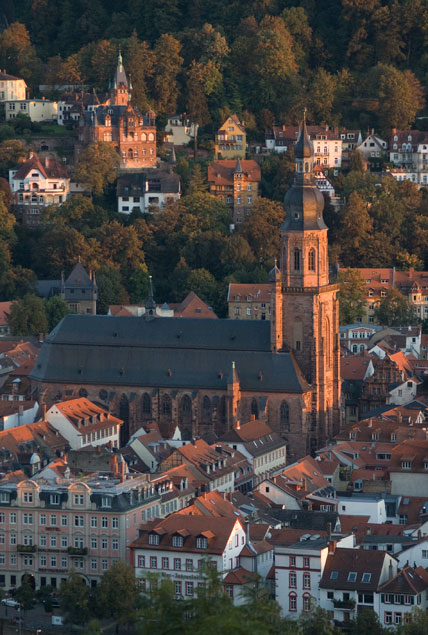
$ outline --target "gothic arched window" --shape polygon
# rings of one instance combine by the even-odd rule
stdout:
[[[288,402],[284,401],[281,403],[280,410],[280,431],[281,433],[290,431],[289,410]]]
[[[144,393],[142,400],[142,411],[144,415],[151,415],[152,408],[151,405],[151,400],[150,396],[146,393]]]
[[[295,271],[299,271],[300,269],[300,249],[296,248],[295,250],[294,248],[294,269]]]
[[[308,268],[310,271],[314,271],[316,270],[315,263],[315,249],[311,248],[309,251],[308,258]]]
[[[202,409],[202,422],[205,424],[210,424],[212,420],[211,417],[211,402],[208,396],[204,396],[203,400]]]
[[[257,400],[254,398],[253,397],[251,404],[251,415],[253,415],[257,420],[259,414]]]
[[[171,399],[168,395],[164,394],[162,398],[161,405],[161,412],[164,419],[168,419],[169,420],[171,419],[172,411],[172,404]]]

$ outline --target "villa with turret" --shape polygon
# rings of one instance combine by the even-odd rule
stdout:
[[[79,121],[78,144],[76,148],[78,154],[87,145],[94,142],[106,142],[114,146],[121,158],[120,167],[124,169],[156,167],[156,131],[155,122],[156,114],[150,109],[146,114],[142,114],[138,108],[131,103],[132,97],[132,84],[128,79],[123,64],[120,52],[111,90],[109,103],[86,111],[82,110]]]

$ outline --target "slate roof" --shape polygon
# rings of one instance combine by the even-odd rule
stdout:
[[[178,387],[191,389],[206,388],[224,390],[234,360],[243,390],[262,392],[287,392],[301,394],[310,390],[291,353],[270,353],[270,323],[266,321],[246,321],[211,319],[158,318],[153,320],[131,317],[67,315],[45,339],[31,375],[34,380],[64,383],[154,386],[174,389]]]
[[[337,548],[334,554],[329,554],[326,561],[324,571],[319,586],[321,588],[366,591],[375,591],[379,584],[385,559],[388,554],[384,551],[344,548]],[[349,579],[349,572],[356,572],[355,580]],[[371,574],[367,581],[364,581],[364,574]]]

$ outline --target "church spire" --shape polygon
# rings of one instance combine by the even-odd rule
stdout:
[[[154,299],[152,280],[152,276],[150,274],[149,276],[149,291],[147,299],[145,303],[145,316],[155,316],[156,312],[156,303]]]

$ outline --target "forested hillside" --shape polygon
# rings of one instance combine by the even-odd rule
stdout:
[[[288,0],[124,0],[119,3],[107,0],[7,0],[3,19],[13,26],[0,36],[0,66],[25,78],[35,89],[39,83],[76,83],[82,81],[101,89],[107,87],[118,46],[122,46],[125,64],[132,77],[136,102],[143,109],[150,105],[161,115],[184,110],[202,124],[217,124],[226,108],[243,116],[250,131],[257,136],[273,119],[294,123],[305,104],[308,109],[308,120],[321,123],[388,130],[391,126],[403,127],[412,122],[418,109],[423,105],[423,87],[427,74],[428,0]]]

